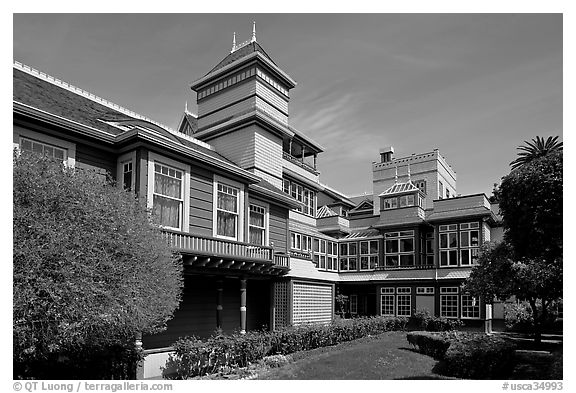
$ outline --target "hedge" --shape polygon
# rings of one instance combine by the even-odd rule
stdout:
[[[440,317],[432,316],[428,310],[422,309],[424,310],[418,310],[413,314],[412,318],[413,322],[423,330],[436,332],[447,331],[451,331],[455,330],[464,326],[464,324],[461,320],[455,319],[449,319],[444,317]]]
[[[272,332],[262,331],[254,331],[243,334],[235,333],[231,335],[216,334],[204,341],[193,336],[181,338],[173,345],[174,354],[170,356],[163,370],[163,377],[167,379],[185,379],[215,373],[225,373],[240,367],[245,367],[267,356],[274,355],[285,355],[300,351],[308,350],[333,345],[371,335],[397,330],[405,330],[408,319],[400,317],[369,317],[335,321],[328,325],[305,325],[280,329]]]
[[[444,332],[440,333],[420,332],[412,332],[407,334],[407,341],[418,348],[420,352],[440,360],[434,371],[443,375],[467,379],[506,379],[515,367],[515,345],[504,339],[496,336],[491,336],[480,333],[462,332]]]

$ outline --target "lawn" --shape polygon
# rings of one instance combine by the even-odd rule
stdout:
[[[322,348],[310,351],[296,353],[292,355],[294,361],[282,367],[262,372],[257,379],[281,380],[297,379],[302,380],[380,380],[403,379],[448,379],[431,371],[438,361],[414,351],[406,341],[406,332],[389,332],[378,335],[340,344],[335,346]]]

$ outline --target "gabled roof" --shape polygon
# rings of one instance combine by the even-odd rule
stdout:
[[[350,210],[351,213],[361,211],[368,210],[372,211],[374,206],[373,200],[367,198],[358,203],[355,207]]]
[[[197,117],[193,114],[187,111],[185,111],[182,117],[178,127],[178,131],[182,133],[184,133],[185,126],[188,125],[192,131],[192,135],[193,134],[197,131],[198,127],[198,121]]]
[[[419,188],[414,185],[411,181],[411,180],[406,181],[408,182],[402,183],[396,183],[385,191],[382,193],[378,195],[380,196],[386,196],[404,193],[419,191]]]
[[[275,65],[276,64],[272,59],[266,52],[261,45],[255,41],[247,44],[229,54],[212,69],[205,75],[208,75],[243,57],[247,56],[252,53],[259,52],[269,60]]]

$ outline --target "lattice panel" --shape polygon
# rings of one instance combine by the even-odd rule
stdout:
[[[274,284],[274,305],[275,311],[274,322],[276,328],[280,328],[289,325],[289,282],[278,282]]]
[[[330,323],[332,320],[333,306],[332,286],[298,283],[293,283],[293,324],[296,325],[304,323]]]

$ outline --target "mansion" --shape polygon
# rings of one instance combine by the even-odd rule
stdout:
[[[289,113],[290,92],[297,83],[275,63],[253,36],[251,40],[233,46],[213,68],[189,85],[197,99],[198,115],[185,110],[175,130],[16,61],[13,66],[13,144],[19,149],[46,153],[76,168],[94,170],[103,175],[111,174],[118,183],[144,201],[160,218],[163,236],[182,255],[184,286],[181,303],[164,333],[142,337],[147,355],[141,378],[158,377],[174,342],[183,335],[210,336],[218,327],[226,332],[270,329],[307,323],[329,323],[341,312],[347,317],[378,315],[408,317],[423,308],[438,316],[463,320],[467,325],[480,325],[485,317],[484,302],[461,291],[460,286],[469,275],[483,243],[502,238],[502,228],[497,205],[492,205],[484,194],[459,195],[455,171],[438,150],[397,157],[392,146],[372,152],[372,194],[350,197],[321,182],[317,165],[324,147],[290,124]],[[343,294],[347,299],[341,311],[335,297]]]

